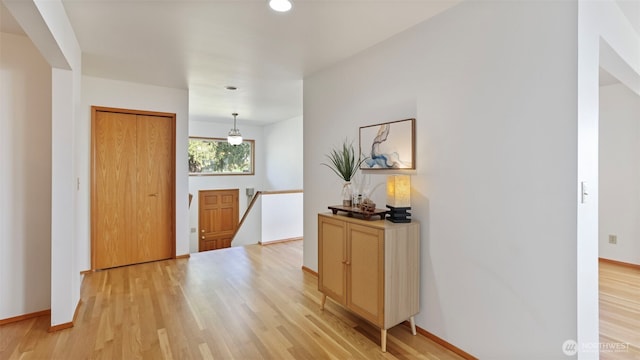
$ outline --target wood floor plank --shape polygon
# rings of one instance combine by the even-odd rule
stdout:
[[[424,337],[411,335],[409,329],[401,325],[389,330],[388,353],[381,353],[379,345],[379,330],[336,304],[329,301],[324,311],[320,309],[320,294],[317,290],[317,278],[301,269],[302,241],[291,241],[266,246],[254,245],[194,254],[188,259],[168,260],[118,268],[87,274],[83,282],[80,308],[73,328],[48,334],[50,317],[46,316],[0,326],[0,359],[243,359],[461,359],[457,355]]]
[[[618,351],[610,349],[600,350],[600,360],[640,360],[640,269],[603,261],[599,261],[599,270],[600,339],[601,346],[610,346],[615,345],[619,347]]]
[[[203,360],[213,360],[214,358],[207,344],[205,343],[203,343],[198,345],[198,347]]]

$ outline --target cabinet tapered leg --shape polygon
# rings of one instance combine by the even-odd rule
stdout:
[[[385,329],[381,329],[381,348],[382,352],[386,352],[387,334],[387,330]]]
[[[327,296],[324,294],[322,294],[321,301],[321,310],[324,310]]]
[[[410,319],[410,325],[412,334],[415,335],[417,334],[416,329],[415,321],[414,316],[411,316]]]

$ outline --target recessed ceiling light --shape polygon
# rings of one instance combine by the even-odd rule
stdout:
[[[285,12],[289,11],[292,7],[292,5],[291,1],[287,0],[269,0],[269,6],[274,10],[280,12]]]
[[[226,86],[225,89],[230,90],[237,90],[237,87],[233,86]]]

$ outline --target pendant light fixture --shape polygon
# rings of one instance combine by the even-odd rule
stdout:
[[[238,114],[239,113],[232,113],[232,114],[234,118],[234,124],[233,129],[230,130],[228,134],[227,140],[229,144],[234,145],[240,145],[243,141],[242,135],[236,126],[236,118]]]
[[[290,0],[269,0],[269,6],[275,11],[282,12],[286,12],[292,9],[292,4]]]

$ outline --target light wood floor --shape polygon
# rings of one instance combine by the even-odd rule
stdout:
[[[599,276],[600,281],[599,285],[600,323],[600,340],[601,344],[623,343],[629,345],[625,351],[617,352],[600,351],[600,360],[625,360],[629,359],[640,360],[640,269],[627,267],[600,261]]]
[[[407,326],[401,325],[390,330],[386,354],[379,349],[380,331],[328,300],[326,311],[320,311],[316,277],[301,271],[302,245],[301,240],[265,246],[255,245],[194,254],[188,259],[170,260],[108,270],[87,275],[82,288],[82,301],[74,328],[47,334],[50,318],[45,316],[0,327],[0,359],[291,359],[460,359],[456,355],[420,335],[412,336]]]

